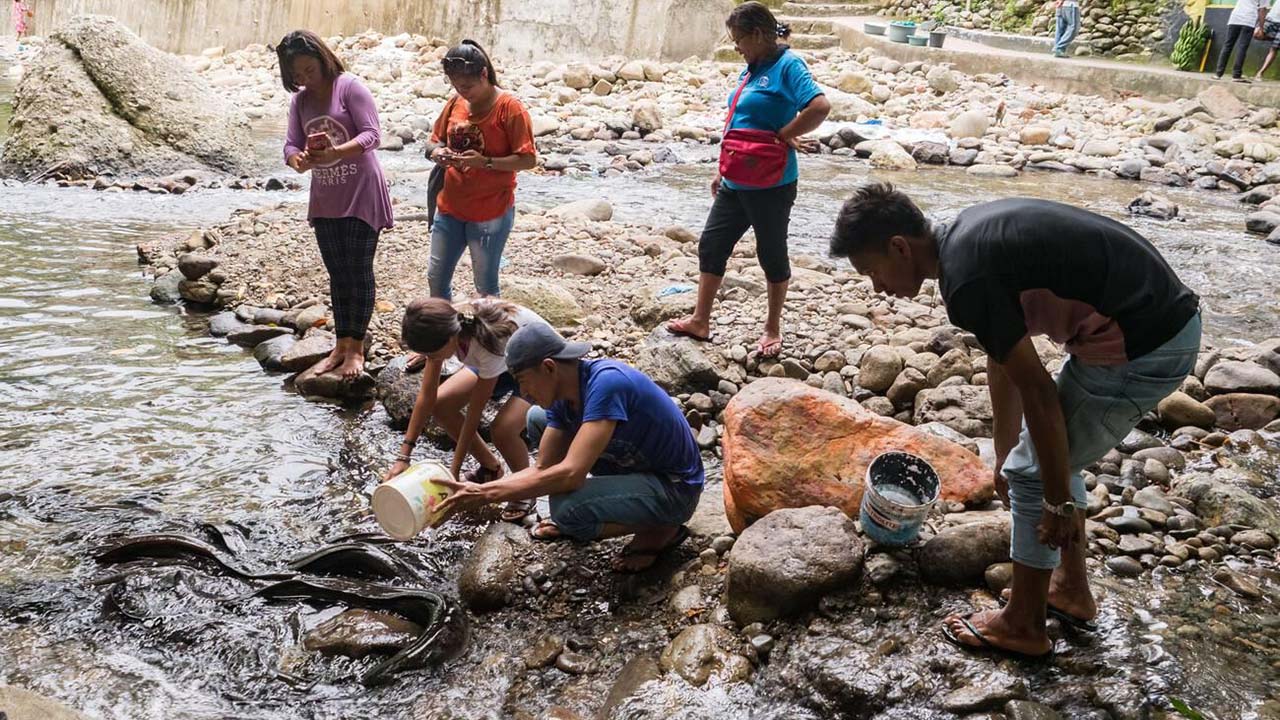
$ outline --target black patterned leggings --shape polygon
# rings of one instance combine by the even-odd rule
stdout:
[[[358,217],[340,218],[314,218],[313,226],[322,258],[330,278],[330,294],[338,338],[363,339],[374,309],[376,286],[373,270],[373,262],[380,233]]]

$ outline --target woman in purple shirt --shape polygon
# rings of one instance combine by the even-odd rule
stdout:
[[[315,33],[300,30],[286,34],[277,49],[283,87],[293,93],[284,152],[285,162],[298,173],[312,171],[308,217],[314,229],[319,249],[330,278],[330,293],[337,338],[335,349],[315,370],[320,373],[336,370],[349,380],[364,372],[364,337],[374,308],[375,288],[373,261],[380,232],[392,226],[392,209],[387,186],[374,151],[380,145],[380,127],[376,105],[368,89],[357,79],[344,71],[342,63]]]

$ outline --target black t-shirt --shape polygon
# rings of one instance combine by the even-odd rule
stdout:
[[[1116,365],[1149,353],[1176,335],[1198,310],[1199,297],[1183,284],[1152,244],[1128,226],[1085,210],[1051,201],[1017,198],[976,205],[961,212],[952,224],[936,228],[939,258],[939,284],[951,323],[974,334],[992,358],[1001,363],[1025,335],[1047,334],[1087,364]]]

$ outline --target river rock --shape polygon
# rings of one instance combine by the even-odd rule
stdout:
[[[319,303],[299,310],[287,312],[278,324],[286,325],[300,332],[305,332],[311,328],[321,326],[327,323],[328,317],[327,307]]]
[[[917,393],[929,386],[924,375],[917,369],[908,367],[904,369],[886,393],[886,397],[898,408],[910,407]]]
[[[1241,545],[1250,549],[1267,550],[1274,549],[1277,545],[1277,539],[1263,530],[1255,529],[1251,529],[1235,533],[1231,538],[1232,544]]]
[[[863,545],[853,522],[839,508],[814,506],[774,510],[744,531],[728,555],[728,574],[726,588],[726,604],[733,619],[741,625],[795,615],[815,606],[821,596],[836,589],[850,587],[859,579],[863,563]]]
[[[708,358],[697,341],[672,335],[665,327],[659,327],[652,332],[637,355],[636,367],[669,393],[696,392],[716,387],[719,377],[715,367]]]
[[[840,90],[846,93],[859,94],[869,92],[872,88],[873,84],[869,78],[864,74],[850,69],[841,70],[837,76],[835,86]]]
[[[1176,391],[1158,403],[1157,409],[1162,425],[1171,430],[1186,426],[1190,426],[1211,429],[1216,419],[1216,415],[1213,409],[1181,391]]]
[[[1121,150],[1119,143],[1109,140],[1087,140],[1081,148],[1081,153],[1087,156],[1096,157],[1112,157],[1119,154]]]
[[[562,327],[575,324],[585,313],[571,292],[550,280],[512,276],[504,276],[502,280],[503,297],[513,303],[521,305],[534,311],[553,326]]]
[[[180,280],[178,286],[179,294],[184,300],[201,305],[212,305],[216,302],[219,285],[210,281],[208,276],[199,280],[193,281],[185,279]]]
[[[1280,398],[1269,395],[1242,393],[1230,393],[1213,397],[1206,401],[1205,405],[1215,413],[1215,425],[1229,432],[1244,429],[1256,430],[1264,427],[1280,415]]]
[[[182,298],[179,289],[179,285],[185,278],[181,272],[175,269],[157,277],[151,286],[149,294],[152,301],[158,304],[177,304]]]
[[[1168,516],[1174,514],[1175,510],[1173,504],[1167,500],[1164,493],[1159,487],[1149,486],[1139,490],[1135,493],[1132,501],[1135,506],[1154,510]]]
[[[897,142],[890,140],[875,140],[864,143],[871,147],[870,161],[871,167],[890,170],[914,170],[918,167],[916,160]]]
[[[1243,117],[1248,114],[1248,107],[1238,99],[1228,90],[1218,84],[1196,94],[1196,101],[1211,115],[1218,120],[1229,120]]]
[[[406,370],[408,355],[393,358],[378,375],[376,384],[377,394],[388,416],[392,428],[402,430],[407,427],[422,381],[422,369],[411,373]]]
[[[1106,567],[1114,573],[1122,577],[1136,577],[1142,574],[1143,568],[1139,561],[1126,555],[1120,555],[1108,558],[1105,562]]]
[[[1224,361],[1216,364],[1207,372],[1204,382],[1206,389],[1213,395],[1233,393],[1256,393],[1273,395],[1280,394],[1280,375],[1252,362]]]
[[[632,124],[644,135],[659,130],[663,127],[662,117],[657,105],[651,100],[638,100],[632,107]]]
[[[472,611],[481,612],[499,609],[507,604],[516,585],[518,571],[525,562],[522,549],[531,543],[528,534],[522,527],[506,522],[499,522],[491,525],[473,546],[463,563],[458,582],[459,597]]]
[[[353,607],[321,624],[303,636],[303,647],[307,650],[327,655],[341,655],[354,658],[361,658],[371,654],[396,652],[417,639],[422,631],[422,626],[392,614]]]
[[[979,110],[970,110],[961,113],[953,119],[948,129],[948,135],[954,139],[973,138],[981,138],[986,132],[990,123],[987,112]]]
[[[568,87],[577,90],[583,90],[591,87],[593,80],[591,69],[583,63],[572,63],[565,67],[562,74],[562,82]]]
[[[277,326],[261,325],[242,325],[231,330],[226,336],[228,341],[240,346],[250,348],[255,347],[261,343],[276,337],[294,334],[291,329]]]
[[[938,165],[944,165],[948,163],[950,149],[944,142],[920,141],[915,143],[911,151],[912,158],[918,163]]]
[[[977,177],[1008,178],[1018,176],[1018,171],[1014,168],[1008,165],[994,164],[977,164],[969,166],[966,170],[966,174]]]
[[[918,552],[916,558],[922,579],[934,584],[952,586],[975,585],[984,581],[986,571],[989,566],[1010,561],[1009,551],[1011,520],[1006,513],[995,518],[947,527],[928,540]]]
[[[1245,224],[1248,232],[1264,235],[1268,235],[1280,227],[1280,213],[1272,212],[1268,210],[1262,210],[1248,214]]]
[[[862,117],[874,117],[880,114],[877,106],[857,95],[832,89],[825,93],[832,107],[827,119],[831,122],[856,122]]]
[[[308,335],[294,344],[281,358],[281,363],[286,371],[299,372],[313,366],[327,357],[336,348],[336,336],[329,332],[322,330],[312,330]]]
[[[958,88],[959,84],[954,73],[942,66],[934,66],[926,75],[926,81],[930,89],[940,94],[951,92]]]
[[[699,624],[685,629],[669,643],[660,656],[659,663],[663,670],[676,673],[689,683],[699,687],[707,683],[713,676],[723,683],[741,682],[751,674],[751,663],[745,658],[730,651],[738,644],[732,633],[719,625]]]
[[[0,716],[6,716],[8,720],[88,720],[89,716],[83,714],[57,701],[28,690],[8,685],[0,685]]]
[[[965,686],[950,692],[941,699],[940,706],[944,709],[952,712],[963,713],[998,709],[1010,700],[1022,698],[1027,695],[1026,685],[1021,679],[1000,670],[995,670],[981,677],[968,680]]]
[[[1043,125],[1032,125],[1022,128],[1019,134],[1020,143],[1026,145],[1043,145],[1048,144],[1052,131],[1050,127]]]
[[[1194,502],[1194,511],[1208,526],[1227,525],[1236,525],[1263,530],[1275,536],[1280,536],[1280,512],[1266,501],[1254,496],[1244,489],[1221,481],[1203,473],[1190,473],[1180,478],[1174,485],[1173,495]]]
[[[598,275],[606,269],[606,264],[598,258],[593,256],[580,254],[563,254],[552,258],[552,265],[563,272],[571,274],[586,276],[593,276]]]
[[[1062,716],[1053,708],[1035,702],[1024,700],[1011,700],[1004,707],[1004,712],[1007,720],[1062,720]]]
[[[726,512],[731,525],[739,532],[751,521],[780,508],[825,505],[840,507],[849,517],[858,517],[866,467],[879,453],[890,450],[910,451],[926,459],[938,472],[943,482],[941,498],[970,505],[987,502],[994,496],[991,473],[977,457],[957,445],[890,418],[881,417],[861,407],[857,402],[790,379],[766,378],[753,382],[732,398],[724,412],[723,448]]]
[[[343,400],[358,401],[367,399],[373,395],[375,382],[367,372],[352,380],[347,380],[335,371],[318,374],[314,372],[314,368],[309,368],[297,376],[292,383],[301,394]]]
[[[275,372],[286,370],[283,361],[284,354],[298,341],[293,335],[281,335],[258,344],[253,351],[254,357],[264,370]]]
[[[234,312],[229,311],[225,311],[216,314],[210,317],[209,322],[208,331],[211,336],[218,337],[225,337],[233,332],[243,331],[251,327],[250,324],[242,322]]]
[[[612,205],[606,200],[602,199],[583,199],[558,206],[547,212],[549,216],[566,219],[575,219],[591,221],[608,221],[612,219],[613,213]]]
[[[914,423],[918,425],[931,422],[939,422],[968,437],[991,437],[992,410],[988,390],[983,387],[962,385],[922,390],[916,397],[914,407]]]
[[[524,665],[530,669],[539,669],[548,667],[554,664],[556,660],[563,651],[565,642],[564,638],[558,635],[551,634],[542,637],[532,645],[527,648],[523,655]]]
[[[866,351],[860,359],[858,381],[859,385],[873,392],[882,393],[889,389],[903,369],[903,361],[901,355],[890,347],[883,345],[875,345]]]
[[[178,269],[186,279],[194,281],[199,279],[218,266],[219,262],[216,258],[202,253],[184,253],[178,257]]]
[[[1139,215],[1162,220],[1170,220],[1178,216],[1179,208],[1176,204],[1156,196],[1152,193],[1146,192],[1129,203],[1127,209],[1131,215]]]
[[[164,176],[198,166],[236,173],[248,172],[255,163],[247,118],[177,58],[145,44],[123,24],[108,16],[80,15],[59,26],[26,72],[16,95],[11,133],[2,152],[4,173],[25,176],[58,165],[126,175]]]

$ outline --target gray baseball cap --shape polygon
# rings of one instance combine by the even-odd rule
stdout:
[[[591,349],[591,344],[579,342],[569,342],[548,324],[539,322],[530,324],[518,329],[507,341],[505,353],[505,359],[509,372],[515,374],[535,366],[546,359],[563,360],[574,360],[585,356]]]

